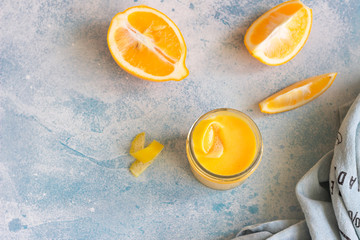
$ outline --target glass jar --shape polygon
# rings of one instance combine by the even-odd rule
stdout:
[[[219,108],[211,111],[203,115],[195,121],[190,129],[187,137],[186,146],[186,150],[189,163],[194,176],[204,185],[213,189],[220,190],[225,190],[233,188],[239,185],[253,173],[259,164],[261,160],[263,151],[263,144],[261,135],[259,130],[256,124],[250,117],[243,113],[237,110],[228,108]],[[222,175],[216,174],[208,170],[203,166],[199,162],[196,157],[193,148],[193,133],[194,129],[201,121],[214,116],[221,114],[221,112],[231,113],[235,116],[241,119],[246,122],[254,134],[256,143],[255,155],[254,156],[249,167],[242,171],[233,175]]]

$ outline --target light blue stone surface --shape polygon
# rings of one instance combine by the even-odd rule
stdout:
[[[335,143],[338,125],[338,108],[356,97],[360,90],[360,4],[358,0],[303,1],[313,9],[314,19],[310,37],[301,52],[289,63],[276,67],[265,66],[250,56],[243,43],[243,37],[250,24],[264,12],[281,2],[276,0],[258,1],[247,0],[151,1],[74,1],[70,0],[24,1],[2,0],[0,4],[0,230],[0,239],[230,239],[244,226],[265,221],[288,218],[299,219],[303,217],[294,193],[295,184]],[[220,107],[236,108],[250,115],[258,125],[262,133],[264,144],[264,157],[257,171],[240,187],[227,191],[217,191],[206,188],[195,180],[190,170],[185,151],[185,141],[188,130],[197,117],[208,111]],[[189,77],[180,82],[152,83],[135,78],[120,69],[109,54],[106,41],[107,30],[112,17],[127,8],[138,4],[145,4],[158,9],[167,15],[177,24],[184,36],[188,50],[186,62],[190,72]],[[327,72],[339,72],[335,82],[327,92],[313,102],[293,111],[275,115],[263,115],[256,106],[259,101],[282,88],[299,80]],[[165,145],[164,152],[140,178],[134,178],[127,169],[133,160],[128,153],[131,140],[139,131],[147,131],[147,141],[156,139]]]

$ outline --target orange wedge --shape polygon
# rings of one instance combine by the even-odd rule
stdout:
[[[158,82],[172,80],[178,81],[183,79],[188,76],[189,72],[185,65],[186,49],[185,42],[181,33],[177,26],[164,14],[155,9],[143,5],[130,8],[123,12],[119,13],[112,19],[108,32],[107,40],[110,51],[114,59],[123,69],[131,74],[143,79]]]
[[[329,73],[309,78],[298,82],[278,92],[259,103],[259,105],[261,112],[273,114],[291,110],[299,107],[313,100],[319,96],[327,90],[332,84],[337,74],[338,73]]]
[[[252,55],[260,61],[265,64],[274,66],[283,64],[289,61],[301,50],[309,36],[312,24],[312,10],[298,0],[293,0],[281,4],[273,8],[261,16],[250,26],[245,35],[244,40],[245,45],[251,55]]]

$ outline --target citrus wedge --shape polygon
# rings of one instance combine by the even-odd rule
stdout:
[[[207,152],[207,157],[212,158],[218,158],[222,156],[224,149],[223,144],[220,137],[220,130],[222,126],[217,122],[212,122],[209,126],[207,130],[204,135],[203,143],[203,147],[205,151],[206,154]]]
[[[293,0],[281,4],[273,8],[261,16],[250,26],[245,35],[244,40],[245,45],[249,52],[256,58],[263,63],[269,65],[280,65],[289,61],[301,50],[309,36],[312,24],[312,10],[306,6],[299,0]]]
[[[202,145],[203,152],[208,153],[214,144],[215,140],[215,132],[213,127],[211,123],[210,125],[208,125],[206,130],[205,130],[203,138]]]
[[[202,120],[196,127],[196,131],[195,129],[193,140],[194,138],[194,145],[197,146],[201,146],[201,151],[206,157],[211,158],[220,158],[223,153],[224,149],[223,144],[220,137],[220,133],[222,126],[221,124],[215,121],[211,120]]]
[[[107,40],[110,51],[114,59],[123,69],[131,74],[143,79],[154,81],[164,81],[173,80],[178,81],[183,79],[187,76],[189,72],[185,65],[186,49],[185,42],[181,33],[177,26],[164,14],[155,9],[143,5],[130,8],[123,12],[119,13],[112,19],[108,32]]]
[[[210,149],[207,154],[207,157],[210,158],[219,158],[223,155],[224,149],[223,143],[222,142],[218,134],[217,133],[214,137],[213,143]]]
[[[259,105],[261,112],[268,113],[278,113],[291,110],[299,107],[313,100],[319,96],[327,90],[332,84],[337,74],[338,73],[328,73],[321,75],[317,76],[306,79],[289,86],[260,102]]]

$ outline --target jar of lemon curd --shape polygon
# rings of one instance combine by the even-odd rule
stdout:
[[[239,185],[253,173],[261,161],[263,150],[262,138],[259,130],[257,126],[251,118],[238,110],[226,108],[219,108],[211,111],[205,114],[195,121],[190,130],[187,137],[186,146],[187,156],[194,176],[203,184],[211,188],[219,190],[225,190],[233,188]]]

